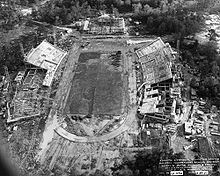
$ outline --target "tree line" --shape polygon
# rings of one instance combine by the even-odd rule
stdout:
[[[141,25],[137,26],[137,31],[141,29],[141,32],[144,32],[156,35],[177,34],[182,36],[186,36],[196,32],[199,30],[202,19],[201,14],[194,12],[200,9],[189,9],[189,7],[185,8],[181,6],[176,6],[172,5],[173,1],[171,0],[167,1],[151,0],[110,0],[100,0],[96,1],[92,0],[58,0],[53,0],[46,3],[44,7],[33,13],[34,18],[40,21],[49,23],[55,25],[63,25],[72,23],[80,19],[84,19],[88,17],[93,17],[98,16],[100,11],[103,11],[107,13],[112,13],[116,12],[123,13],[131,12],[131,18],[135,21],[141,22]]]
[[[179,36],[179,38],[182,38],[186,36],[191,35],[195,33],[200,30],[203,20],[202,14],[191,11],[190,12],[188,8],[177,7],[179,8],[171,9],[167,10],[169,11],[164,12],[160,10],[156,11],[156,10],[152,11],[148,10],[142,11],[138,13],[134,14],[133,19],[136,21],[140,21],[142,25],[143,29],[147,33],[155,35],[165,35],[174,34]]]
[[[92,17],[98,14],[98,12],[103,11],[107,13],[112,13],[116,10],[120,13],[134,12],[136,8],[141,6],[140,10],[146,6],[146,5],[153,8],[158,8],[166,1],[154,0],[79,0],[54,0],[52,1],[48,1],[43,8],[39,9],[34,15],[39,20],[54,24],[68,24],[74,21],[76,21],[82,18]],[[168,4],[172,3],[172,0],[168,0]]]
[[[25,67],[24,62],[24,53],[28,53],[31,49],[36,47],[46,38],[49,42],[53,43],[53,39],[52,35],[48,35],[50,30],[43,27],[39,27],[34,31],[23,33],[15,38],[10,39],[9,41],[5,41],[2,43],[0,43],[0,63],[1,61],[0,70],[0,74],[4,74],[4,66],[7,66],[10,72],[16,71]]]
[[[218,51],[217,43],[213,42],[215,41],[210,41],[210,42],[203,44],[199,44],[198,46],[187,48],[182,48],[182,56],[183,62],[185,62],[193,69],[192,74],[194,75],[191,80],[190,86],[196,90],[199,97],[208,98],[212,103],[218,107],[220,107],[220,81],[219,83],[220,75],[220,57]]]

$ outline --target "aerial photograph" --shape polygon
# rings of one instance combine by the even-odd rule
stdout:
[[[220,0],[0,0],[0,176],[174,176],[220,176]]]

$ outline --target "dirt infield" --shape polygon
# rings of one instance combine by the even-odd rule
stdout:
[[[123,76],[122,60],[121,62],[122,57],[116,57],[116,53],[85,52],[80,55],[76,70],[75,71],[75,75],[72,81],[72,84],[69,96],[66,105],[65,112],[69,114],[85,114],[83,115],[91,114],[98,115],[103,114],[114,115],[118,115],[122,113],[123,109],[122,105],[123,103],[124,95],[123,91],[124,89]]]

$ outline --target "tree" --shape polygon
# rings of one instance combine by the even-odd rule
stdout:
[[[134,4],[132,5],[135,13],[139,13],[141,11],[142,7],[141,3],[139,2],[138,4]]]
[[[102,10],[106,11],[107,10],[107,6],[104,4],[103,3],[100,7],[100,10]]]
[[[131,0],[125,0],[124,3],[125,1],[125,5],[131,5]]]
[[[157,32],[157,33],[161,35],[165,34],[166,30],[166,25],[163,21],[160,26],[159,24],[159,26]]]
[[[90,174],[89,176],[107,176],[104,172],[100,170],[96,170],[94,174]]]
[[[199,86],[199,85],[196,79],[193,77],[190,82],[190,86],[193,88],[198,88]]]
[[[167,1],[161,1],[160,4],[160,8],[162,13],[166,12],[168,9],[166,2]]]
[[[216,76],[220,75],[219,74],[220,69],[216,61],[213,61],[211,64],[212,68],[213,69],[211,69],[213,74]]]
[[[71,23],[73,20],[72,14],[70,13],[68,13],[66,17],[66,21],[67,23]]]
[[[151,16],[147,18],[147,21],[146,26],[148,26],[150,28],[154,27],[153,26],[154,20],[152,16]]]
[[[117,8],[113,8],[113,12],[114,16],[118,17],[119,15],[118,9]]]
[[[210,63],[215,60],[216,60],[218,52],[217,54],[217,47],[216,43],[212,42],[207,42],[209,43],[206,43],[202,45],[200,45],[199,50],[200,55],[206,56],[208,60],[209,64]]]
[[[148,12],[152,10],[152,8],[147,4],[143,6],[145,7],[142,9],[146,12]]]
[[[125,165],[121,170],[117,170],[114,174],[116,176],[116,175],[119,176],[133,176],[133,174],[132,170],[128,168],[129,167]]]
[[[150,7],[154,8],[158,8],[160,4],[160,0],[149,0],[147,3]]]
[[[186,33],[188,35],[196,33],[199,29],[200,27],[199,23],[197,21],[187,18],[186,19],[184,22],[184,26],[185,25],[187,30]]]
[[[19,14],[14,8],[12,5],[6,3],[4,6],[0,5],[0,18],[1,28],[8,29],[12,29],[14,25],[18,23],[19,22],[19,18],[20,18]]]
[[[114,2],[113,3],[118,7],[122,5],[122,3],[123,5],[122,0],[114,0]]]

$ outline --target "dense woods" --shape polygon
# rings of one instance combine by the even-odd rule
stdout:
[[[30,50],[38,45],[39,45],[46,37],[49,42],[53,43],[53,40],[47,29],[43,27],[37,27],[37,32],[30,31],[26,32],[11,34],[4,36],[2,36],[0,44],[0,63],[1,61],[0,70],[0,74],[4,74],[4,66],[7,66],[10,72],[16,71],[23,68],[24,66],[24,54],[28,53]],[[15,37],[16,34],[19,35]],[[7,40],[3,38],[8,38]]]
[[[220,59],[219,55],[217,51],[217,47],[216,43],[212,41],[205,44],[199,45],[195,47],[190,49],[185,48],[181,50],[183,51],[182,56],[183,62],[188,64],[190,66],[192,75],[194,75],[191,80],[191,82],[190,86],[195,89],[196,89],[199,96],[205,98],[209,98],[212,102],[214,104],[218,106],[220,106],[220,84],[219,80],[220,74],[219,75],[220,67]]]
[[[200,13],[194,13],[195,9],[183,8],[178,6],[172,5],[172,0],[165,2],[166,1],[144,0],[138,1],[124,0],[126,1],[118,0],[99,0],[95,2],[92,0],[84,0],[80,1],[74,0],[63,0],[61,1],[56,0],[47,3],[44,7],[37,11],[33,14],[34,18],[41,21],[56,25],[61,25],[73,23],[75,21],[89,17],[93,17],[98,15],[102,12],[111,13],[126,13],[133,12],[129,15],[134,21],[138,21],[142,24],[136,26],[135,30],[139,31],[143,34],[154,34],[161,35],[172,34],[176,34],[179,36],[185,36],[193,34],[199,30],[202,19]]]
[[[199,30],[202,20],[202,18],[200,14],[193,13],[189,13],[186,9],[178,9],[174,12],[172,11],[168,11],[165,13],[158,12],[158,13],[152,12],[154,13],[145,12],[141,12],[137,14],[135,14],[134,19],[142,22],[144,29],[144,31],[146,31],[151,34],[165,35],[166,34],[177,34],[181,37],[182,37],[193,34]]]
[[[14,25],[19,23],[21,18],[21,15],[18,13],[16,11],[13,7],[14,6],[0,5],[0,28],[1,32],[3,30],[7,30],[12,29]]]
[[[63,24],[69,24],[80,19],[86,18],[89,17],[93,17],[99,14],[100,11],[104,11],[107,13],[113,13],[114,11],[127,12],[131,11],[132,10],[131,6],[131,2],[122,4],[118,1],[100,0],[96,1],[92,0],[86,0],[78,1],[70,0],[66,0],[58,1],[56,0],[52,2],[49,2],[41,9],[35,13],[34,12],[34,17],[39,20],[58,25]]]

